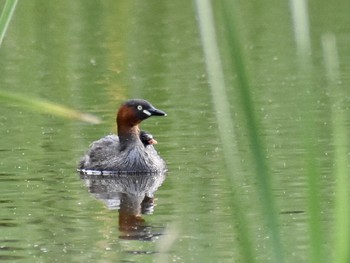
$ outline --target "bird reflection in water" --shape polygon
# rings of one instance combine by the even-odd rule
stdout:
[[[157,236],[161,235],[162,229],[147,225],[141,215],[148,214],[152,214],[154,209],[154,194],[164,181],[166,174],[162,173],[105,173],[99,172],[95,175],[93,171],[80,172],[80,177],[84,182],[89,191],[95,198],[104,202],[109,210],[119,209],[119,222],[120,238],[125,239],[151,241]]]

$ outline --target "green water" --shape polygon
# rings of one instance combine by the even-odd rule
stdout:
[[[233,88],[227,90],[235,127],[235,156],[231,156],[236,168],[233,172],[226,169],[209,85],[196,17],[195,6],[191,1],[36,1],[19,1],[0,52],[0,90],[38,97],[67,105],[81,111],[98,115],[103,121],[101,125],[93,125],[35,112],[12,102],[2,101],[0,119],[0,261],[9,262],[242,262],[239,252],[240,238],[237,234],[235,214],[239,213],[232,204],[232,190],[229,179],[230,174],[239,179],[235,184],[241,191],[239,196],[246,213],[257,262],[270,262],[271,252],[268,244],[269,236],[262,218],[264,214],[260,207],[251,155],[239,100]],[[306,155],[310,144],[315,150],[314,161],[317,165],[321,184],[320,219],[324,228],[322,246],[325,262],[329,262],[333,249],[332,244],[334,185],[332,174],[331,101],[338,98],[349,101],[349,92],[345,90],[349,84],[350,1],[342,0],[337,3],[309,1],[309,12],[312,56],[311,71],[300,72],[288,1],[271,1],[240,1],[239,6],[238,26],[247,70],[251,84],[254,105],[261,127],[261,135],[266,146],[266,157],[272,177],[273,189],[278,211],[282,240],[287,262],[310,262],[310,245]],[[89,192],[75,170],[77,162],[92,141],[115,131],[115,112],[121,101],[134,97],[144,98],[169,115],[165,118],[152,118],[142,123],[142,128],[152,133],[158,142],[157,149],[168,164],[169,174],[155,195],[157,199],[153,214],[144,215],[145,223],[156,236],[150,241],[122,239],[118,224],[118,211],[107,209],[106,205]],[[321,40],[324,33],[332,33],[336,37],[340,66],[340,80],[331,96],[327,87]],[[237,77],[225,60],[224,30],[218,26],[218,37],[222,52],[227,83],[235,83]],[[310,126],[311,132],[305,132],[305,126]],[[349,128],[350,122],[347,118],[345,125]],[[219,17],[219,5],[215,10]],[[343,112],[349,112],[347,105]]]

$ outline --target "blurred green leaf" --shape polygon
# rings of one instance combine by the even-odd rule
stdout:
[[[85,114],[75,110],[62,105],[45,100],[36,98],[31,96],[18,94],[9,92],[0,91],[0,101],[29,109],[42,113],[46,113],[66,118],[71,119],[79,120],[94,124],[98,124],[102,121],[97,117],[89,114]]]
[[[1,45],[7,30],[9,24],[14,12],[18,0],[7,0],[5,4],[2,12],[0,18],[0,47]]]

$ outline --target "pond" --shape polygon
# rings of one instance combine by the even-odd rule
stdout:
[[[233,128],[224,132],[233,144],[225,146],[218,128],[222,112],[217,112],[206,66],[195,3],[191,1],[108,1],[32,1],[19,1],[0,50],[0,91],[13,92],[25,98],[40,98],[97,116],[103,121],[99,124],[91,124],[41,112],[12,101],[2,100],[0,120],[0,212],[0,260],[4,262],[244,262],[240,219],[243,214],[254,262],[274,262],[269,228],[261,198],[247,122],[242,100],[236,89],[238,78],[235,66],[229,63],[229,46],[226,42],[219,1],[214,3],[217,31],[227,86],[227,98]],[[308,1],[311,57],[306,70],[301,70],[289,1],[266,1],[236,1],[237,25],[246,70],[249,77],[252,100],[271,180],[273,197],[285,262],[310,262],[315,231],[309,225],[319,226],[319,257],[326,262],[332,262],[334,220],[335,184],[334,171],[333,107],[344,113],[343,126],[349,131],[349,83],[350,1],[342,0],[337,3]],[[151,132],[158,142],[156,149],[167,162],[169,173],[153,180],[154,198],[134,222],[140,231],[135,234],[122,224],[119,200],[140,201],[127,197],[114,198],[115,189],[110,190],[123,179],[82,177],[76,170],[77,164],[91,142],[116,131],[115,114],[121,103],[130,98],[143,98],[167,113],[167,117],[148,119],[142,123],[142,129]],[[332,36],[336,41],[339,65],[335,89],[330,89],[323,43],[324,36]],[[318,199],[315,214],[310,206],[310,185],[317,188]],[[318,179],[313,182],[310,174],[316,174]],[[232,155],[224,157],[230,148]],[[6,1],[0,0],[1,8]]]

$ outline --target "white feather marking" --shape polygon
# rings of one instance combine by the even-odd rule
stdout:
[[[146,109],[142,111],[146,114],[146,115],[151,116],[151,113],[147,110]]]

